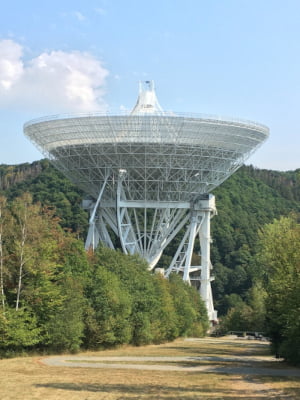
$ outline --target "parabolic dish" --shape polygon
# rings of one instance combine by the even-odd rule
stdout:
[[[265,126],[254,122],[203,115],[177,114],[170,113],[113,115],[94,113],[87,115],[51,116],[28,122],[24,127],[25,134],[55,165],[59,169],[83,190],[87,193],[96,198],[106,176],[109,175],[104,197],[107,201],[115,199],[116,185],[116,178],[121,171],[126,171],[127,198],[140,201],[191,201],[200,194],[211,192],[241,166],[244,162],[262,143],[269,136],[269,129]]]

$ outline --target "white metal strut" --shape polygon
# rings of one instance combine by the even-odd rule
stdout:
[[[211,240],[210,233],[210,219],[216,214],[215,199],[213,195],[206,195],[206,197],[191,205],[189,213],[190,220],[189,224],[170,265],[165,274],[166,278],[172,273],[180,273],[185,281],[197,287],[203,300],[205,303],[210,321],[217,321],[217,313],[214,309],[211,285],[212,278],[210,272],[212,268],[210,257],[210,244]],[[192,257],[194,249],[195,239],[199,235],[200,247],[201,265],[197,266],[191,265]]]

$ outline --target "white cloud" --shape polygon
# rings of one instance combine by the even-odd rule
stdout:
[[[23,72],[22,53],[22,47],[18,44],[10,40],[2,40],[0,43],[0,88],[5,90],[9,90],[12,86],[21,76]]]
[[[75,11],[74,14],[76,18],[80,21],[82,21],[86,20],[86,18],[81,12],[77,11]]]
[[[121,112],[127,113],[131,111],[132,110],[127,107],[123,105],[122,104],[119,108]]]
[[[90,54],[85,52],[74,51],[70,52],[58,51],[45,52],[25,63],[23,59],[22,46],[11,40],[0,40],[0,106],[4,107],[17,108],[38,113],[42,111],[47,113],[76,112],[86,112],[96,110],[102,110],[107,108],[103,99],[104,95],[106,79],[109,73],[103,66],[101,62]]]

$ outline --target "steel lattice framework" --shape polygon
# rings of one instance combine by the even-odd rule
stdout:
[[[238,169],[268,136],[270,130],[265,126],[254,122],[211,116],[164,112],[158,103],[152,82],[147,82],[147,88],[143,90],[141,85],[138,101],[132,112],[120,115],[95,113],[82,115],[51,116],[28,122],[24,126],[24,132],[56,166],[61,171],[90,196],[84,203],[90,211],[90,226],[86,246],[95,248],[100,241],[113,248],[112,233],[119,237],[124,253],[138,253],[148,261],[151,269],[156,265],[164,249],[182,229],[186,230],[166,276],[173,272],[181,273],[187,282],[195,281],[206,304],[211,320],[216,319],[211,292],[210,262],[209,251],[210,233],[209,220],[216,212],[213,195],[207,195]],[[200,240],[201,266],[190,266],[195,239],[198,235]]]

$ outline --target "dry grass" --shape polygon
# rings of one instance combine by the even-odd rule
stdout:
[[[290,378],[257,377],[196,372],[171,372],[132,370],[120,370],[59,367],[52,367],[43,365],[38,357],[28,357],[0,361],[0,400],[56,400],[60,399],[75,400],[106,400],[137,399],[154,400],[158,399],[171,400],[212,399],[217,400],[250,399],[300,399],[300,378]],[[125,347],[115,350],[110,350],[103,352],[87,352],[79,355],[86,357],[90,355],[107,356],[208,356],[266,355],[267,350],[266,344],[254,342],[222,340],[189,341],[178,340],[172,343],[157,346],[135,347]],[[230,366],[237,366],[232,362]]]

